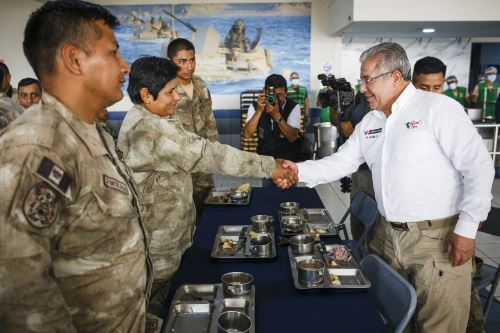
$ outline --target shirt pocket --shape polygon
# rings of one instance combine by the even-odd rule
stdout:
[[[129,196],[122,194],[110,189],[100,189],[98,190],[92,190],[86,194],[75,204],[67,207],[67,211],[68,217],[71,221],[67,230],[62,235],[58,245],[58,249],[60,253],[72,256],[97,258],[101,257],[108,258],[120,253],[124,244],[135,237],[133,224],[137,222],[139,215],[136,209],[132,204],[132,200]]]

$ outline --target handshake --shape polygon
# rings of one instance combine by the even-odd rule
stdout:
[[[295,184],[298,180],[298,169],[295,163],[288,160],[279,159],[275,159],[276,167],[271,177],[274,184],[278,187],[282,189],[286,189],[290,187]]]

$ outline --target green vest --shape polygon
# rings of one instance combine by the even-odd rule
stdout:
[[[292,85],[288,87],[287,97],[291,99],[300,105],[301,110],[301,114],[304,115],[305,113],[305,101],[307,98],[307,90],[306,88],[302,86],[298,86],[296,90]]]
[[[493,87],[490,89],[487,88],[486,82],[482,82],[478,84],[478,96],[477,105],[484,110],[484,118],[491,119],[495,119],[495,108],[497,97],[500,92],[500,86],[495,82],[493,83]]]
[[[466,88],[464,87],[457,87],[458,91],[457,90],[457,95],[454,94],[453,90],[449,89],[445,90],[444,93],[447,96],[454,99],[455,100],[464,106],[465,104],[466,92]]]

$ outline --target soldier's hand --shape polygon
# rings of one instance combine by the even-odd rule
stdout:
[[[298,181],[298,175],[296,166],[293,162],[286,160],[276,159],[276,168],[272,178],[276,186],[280,188],[285,189],[290,187]]]
[[[452,234],[445,248],[445,254],[451,257],[451,262],[453,267],[461,265],[468,261],[474,254],[475,250],[475,240],[468,238],[452,233]]]

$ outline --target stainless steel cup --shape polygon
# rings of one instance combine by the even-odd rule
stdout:
[[[238,296],[247,294],[251,291],[253,280],[253,276],[250,274],[242,272],[230,272],[222,275],[221,279],[223,283],[223,290],[226,295],[233,296]]]
[[[299,203],[293,202],[284,202],[280,204],[279,208],[282,215],[290,215],[297,214],[300,206]]]
[[[298,233],[303,231],[304,225],[304,221],[302,217],[297,215],[285,215],[281,217],[281,224],[284,229],[292,233]]]
[[[267,232],[272,224],[272,223],[274,219],[272,216],[266,215],[256,215],[251,217],[252,225],[252,230],[256,232]]]
[[[321,260],[315,259],[306,259],[300,261],[296,263],[297,268],[298,276],[300,282],[304,284],[317,284],[323,281],[324,264]]]
[[[264,235],[260,235],[258,236],[250,239],[250,252],[255,256],[265,256],[271,254],[272,240],[269,236]]]
[[[314,248],[314,238],[308,235],[298,235],[290,238],[289,241],[292,251],[295,254],[308,254],[313,252]]]
[[[227,311],[220,314],[217,319],[218,331],[220,333],[245,333],[250,332],[252,326],[252,322],[249,316],[242,312],[236,311]]]

